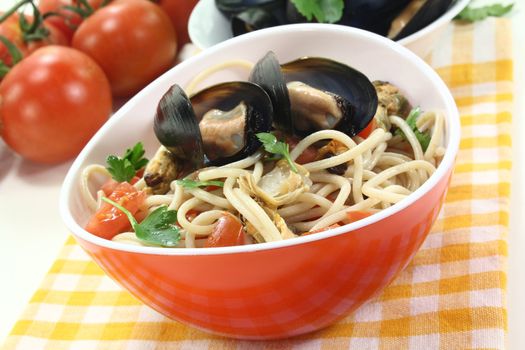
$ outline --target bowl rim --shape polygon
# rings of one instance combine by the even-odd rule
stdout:
[[[417,31],[403,38],[396,41],[402,45],[409,45],[421,38],[429,34],[444,24],[451,21],[457,15],[467,6],[470,0],[455,0],[445,13],[429,24]],[[218,41],[211,45],[204,45],[200,37],[195,35],[194,24],[197,20],[197,15],[203,6],[204,7],[207,3],[204,1],[200,1],[191,12],[188,22],[188,32],[193,44],[199,49],[204,50],[212,47],[224,41]],[[233,38],[232,34],[227,40]],[[209,1],[211,4],[213,1]]]
[[[290,32],[317,32],[322,31],[329,35],[333,33],[363,40],[372,41],[388,50],[394,50],[417,67],[435,83],[438,90],[444,95],[448,140],[448,144],[443,158],[436,170],[418,189],[401,201],[366,218],[340,227],[305,236],[285,240],[240,246],[205,248],[174,248],[143,246],[137,246],[104,239],[88,232],[75,221],[69,208],[70,193],[75,190],[81,166],[85,158],[91,153],[92,149],[106,134],[106,130],[111,130],[111,125],[122,116],[126,115],[158,79],[166,75],[166,72],[133,97],[113,115],[99,131],[92,138],[76,158],[67,173],[61,188],[59,199],[59,213],[66,226],[76,238],[104,248],[120,251],[153,255],[216,255],[240,253],[247,253],[305,244],[343,234],[351,234],[358,229],[384,219],[401,211],[411,205],[432,189],[454,166],[455,158],[459,150],[460,132],[459,112],[449,89],[436,72],[424,61],[410,50],[395,42],[382,36],[366,31],[346,26],[336,26],[328,24],[315,24],[308,23],[284,25],[252,32],[220,43],[203,52],[180,63],[169,71],[176,69],[183,70],[203,55],[212,56],[218,51],[226,50],[232,46],[242,46],[244,42],[255,41],[265,36],[280,37]]]

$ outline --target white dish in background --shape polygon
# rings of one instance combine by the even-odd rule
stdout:
[[[188,29],[191,41],[199,48],[203,50],[228,39],[232,38],[232,35],[229,20],[215,7],[215,0],[200,0],[194,9],[190,17],[188,24]],[[433,43],[437,41],[453,18],[464,8],[466,7],[470,0],[457,0],[449,9],[446,13],[424,28],[398,41],[398,42],[412,51],[421,57],[426,57],[430,52],[433,47]]]

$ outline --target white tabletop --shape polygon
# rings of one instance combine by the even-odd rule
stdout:
[[[36,165],[25,161],[13,154],[0,140],[0,343],[2,343],[47,272],[69,234],[59,217],[58,208],[58,196],[61,184],[71,162],[52,167]],[[525,115],[525,53],[521,49],[525,39],[525,5],[522,1],[517,4],[512,15],[515,49],[515,102],[513,148],[514,155],[512,184],[511,225],[509,237],[509,263],[508,286],[509,349],[525,349],[525,333],[522,328],[525,322],[525,237],[522,230],[525,219],[525,153],[518,150],[525,150],[525,119],[520,117]],[[0,0],[0,10],[7,8],[16,0]]]

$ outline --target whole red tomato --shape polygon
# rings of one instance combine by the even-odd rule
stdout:
[[[84,20],[73,36],[72,46],[86,53],[99,63],[109,79],[113,95],[117,97],[127,97],[137,92],[155,78],[172,66],[176,57],[177,47],[175,31],[167,15],[158,5],[146,0],[117,0],[95,12],[92,16]]]
[[[104,0],[88,0],[87,2],[91,9],[85,7],[77,0],[40,0],[38,6],[42,14],[51,13],[57,14],[46,18],[45,22],[51,24],[62,32],[67,39],[68,43],[70,42],[76,29],[80,24],[84,18],[90,15],[90,10],[95,11],[101,6]],[[72,6],[77,7],[78,11],[83,12],[85,16],[81,16],[79,13],[67,8],[67,6]]]
[[[167,13],[171,20],[177,35],[178,45],[179,49],[186,43],[190,42],[188,31],[188,21],[192,11],[195,6],[198,2],[198,0],[158,0],[159,6]]]
[[[12,68],[0,84],[0,119],[2,126],[2,135],[6,143],[16,152],[27,159],[41,163],[57,163],[71,158],[77,154],[92,136],[104,123],[111,113],[112,105],[109,83],[100,67],[89,57],[78,50],[61,46],[47,46],[37,50]]]
[[[46,24],[45,27],[49,32],[48,36],[42,39],[36,39],[28,41],[24,40],[22,29],[19,24],[19,13],[14,13],[5,20],[4,22],[0,23],[0,35],[4,36],[16,46],[22,55],[24,57],[25,57],[40,47],[48,45],[67,45],[68,42],[65,36],[55,26]],[[10,67],[12,64],[12,58],[7,48],[4,43],[0,42],[0,60]],[[33,18],[29,15],[25,15],[28,22],[32,22]]]

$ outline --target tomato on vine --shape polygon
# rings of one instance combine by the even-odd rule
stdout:
[[[0,83],[0,121],[2,136],[7,145],[24,158],[41,163],[58,163],[69,159],[77,155],[87,142],[109,117],[112,109],[112,102],[109,84],[102,70],[90,57],[79,51],[68,47],[52,45],[40,48],[13,67]]]
[[[95,11],[101,7],[106,5],[111,0],[40,0],[38,6],[42,14],[44,14],[46,24],[51,24],[62,32],[66,37],[68,42],[70,42],[76,30],[83,20],[91,15]]]
[[[189,18],[193,9],[199,1],[197,0],[156,0],[159,6],[166,12],[170,19],[175,30],[177,36],[177,40],[179,49],[186,43],[190,42],[188,31],[188,24]]]
[[[146,0],[117,0],[98,10],[82,22],[73,36],[72,47],[82,51],[94,59],[102,68],[109,79],[113,95],[117,97],[128,97],[137,92],[173,65],[176,57],[177,49],[176,35],[172,25],[167,15],[158,5]]]
[[[0,15],[0,77],[6,74],[10,67],[40,47],[48,45],[67,45],[68,41],[61,31],[52,25],[43,23],[43,18],[41,13],[31,0],[22,0],[6,12]],[[19,8],[25,5],[30,5],[33,9],[33,15],[28,15],[23,13],[17,12]]]

